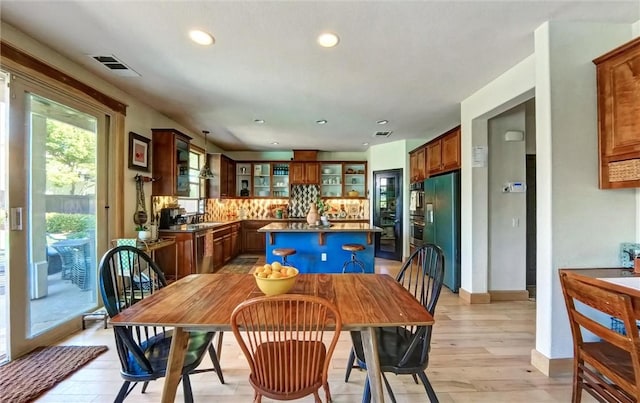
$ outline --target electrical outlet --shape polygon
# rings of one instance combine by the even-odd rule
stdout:
[[[321,261],[327,261],[327,255],[326,253],[322,253],[321,256]]]

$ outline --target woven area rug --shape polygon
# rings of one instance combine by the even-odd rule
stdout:
[[[237,257],[231,261],[216,272],[222,274],[232,273],[245,274],[249,273],[253,268],[258,260],[258,257]]]
[[[15,403],[30,402],[51,388],[90,361],[107,350],[107,346],[51,346],[37,349],[27,355],[0,367],[0,402],[10,402]]]

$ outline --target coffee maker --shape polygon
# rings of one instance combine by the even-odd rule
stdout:
[[[171,229],[172,226],[178,225],[182,223],[182,209],[178,207],[174,207],[170,208],[164,208],[160,209],[160,214],[159,229]]]

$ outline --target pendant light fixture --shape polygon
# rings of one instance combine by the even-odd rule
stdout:
[[[207,180],[208,179],[214,179],[215,177],[214,173],[211,170],[209,166],[207,152],[208,145],[208,141],[207,137],[209,133],[209,131],[203,131],[203,133],[205,140],[205,145],[204,164],[201,169],[199,174],[199,178]]]

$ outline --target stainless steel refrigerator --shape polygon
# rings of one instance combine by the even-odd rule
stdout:
[[[425,227],[423,237],[425,242],[436,244],[443,250],[445,264],[444,285],[454,292],[458,292],[461,280],[460,253],[460,176],[459,171],[447,174],[431,177],[424,182],[425,193],[424,197],[425,215]]]

